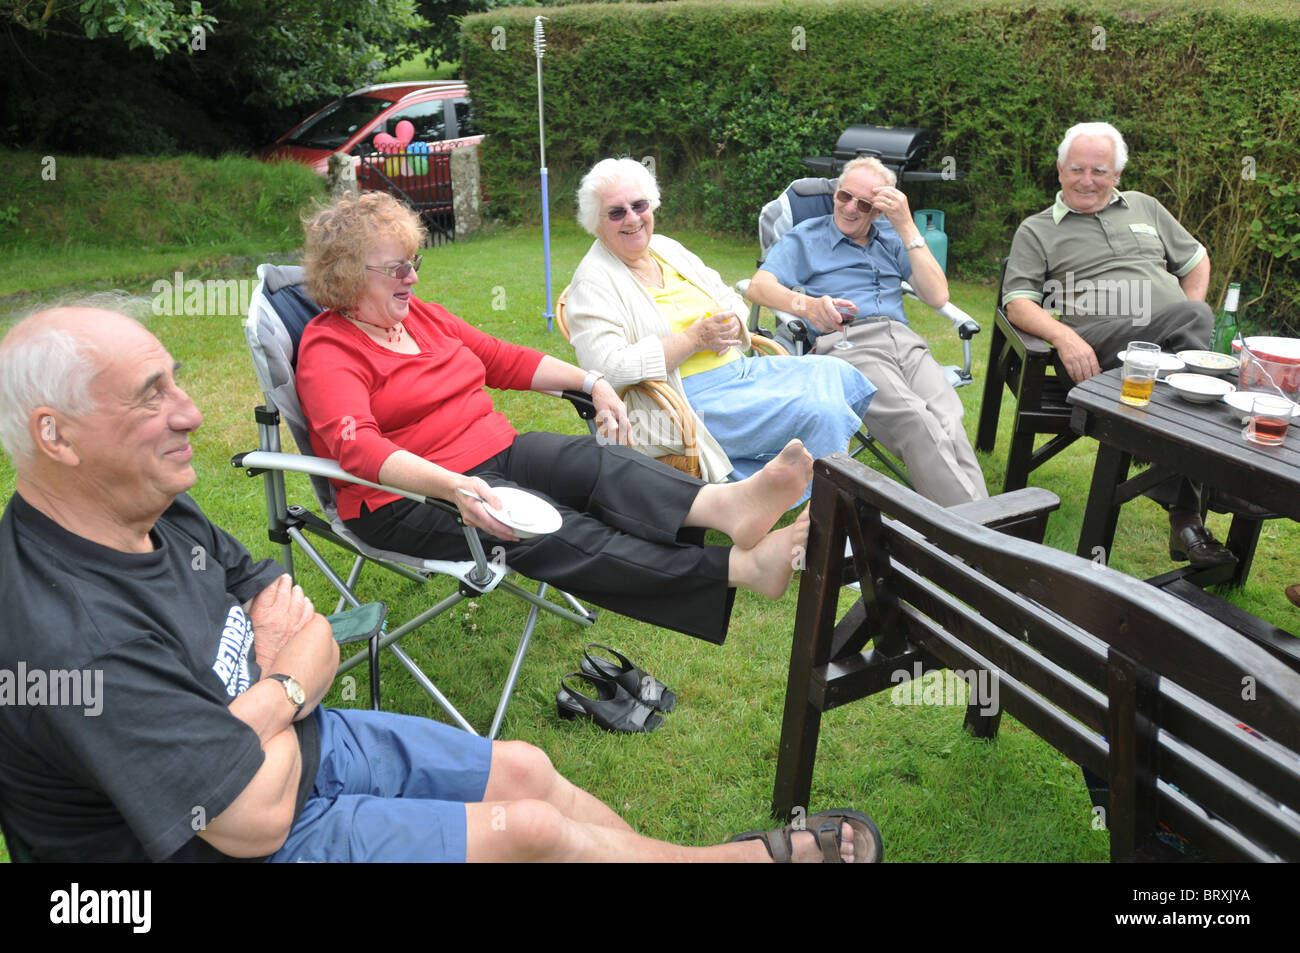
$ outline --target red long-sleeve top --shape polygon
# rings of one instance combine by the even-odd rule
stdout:
[[[322,312],[306,326],[299,349],[297,388],[310,429],[313,450],[317,455],[335,459],[350,473],[377,483],[382,463],[397,450],[404,450],[460,474],[508,448],[518,434],[503,414],[495,410],[486,388],[529,390],[543,353],[503,341],[477,330],[439,305],[412,298],[404,326],[421,351],[407,356],[385,348],[335,311]],[[357,485],[336,483],[340,517],[356,519],[363,501],[372,511],[399,498],[392,494]]]

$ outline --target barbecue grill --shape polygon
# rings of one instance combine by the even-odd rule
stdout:
[[[820,175],[831,177],[837,176],[845,163],[858,156],[874,156],[897,175],[900,182],[932,182],[960,177],[964,173],[925,170],[921,168],[934,142],[934,135],[930,130],[910,127],[891,127],[857,124],[848,127],[838,138],[832,156],[809,157],[802,160],[804,164]]]

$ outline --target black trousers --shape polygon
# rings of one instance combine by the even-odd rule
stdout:
[[[730,546],[703,546],[703,531],[681,527],[703,483],[629,448],[602,444],[594,438],[528,432],[517,437],[511,447],[467,472],[494,486],[516,486],[546,498],[560,511],[564,523],[555,533],[512,542],[484,535],[484,547],[490,558],[499,553],[514,571],[553,585],[603,608],[719,644],[725,640],[735,590],[727,586]],[[462,530],[453,516],[433,507],[401,499],[371,512],[363,506],[361,516],[347,525],[371,545],[426,558],[465,559],[468,555]]]

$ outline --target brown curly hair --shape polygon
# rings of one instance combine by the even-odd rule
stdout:
[[[306,237],[302,262],[309,292],[321,307],[347,312],[354,308],[366,280],[367,258],[374,244],[383,238],[395,240],[410,257],[427,242],[427,233],[415,211],[384,192],[369,192],[356,196],[346,196],[304,218]]]

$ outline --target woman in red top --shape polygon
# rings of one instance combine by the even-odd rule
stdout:
[[[624,405],[607,381],[556,358],[486,335],[437,305],[413,296],[424,233],[417,215],[384,193],[369,193],[323,209],[308,222],[304,260],[309,290],[325,311],[307,325],[299,350],[297,382],[314,449],[355,475],[454,503],[466,523],[499,539],[512,569],[620,613],[720,643],[724,640],[736,585],[777,599],[788,588],[795,549],[807,545],[807,515],[775,533],[768,530],[804,491],[811,476],[811,457],[796,440],[756,475],[740,483],[707,485],[622,446],[630,430]],[[352,483],[337,485],[340,516],[371,545],[431,558],[465,559],[464,536],[454,519],[439,509]],[[537,391],[582,390],[591,393],[604,439],[517,432],[493,405],[485,387]],[[546,498],[560,511],[564,524],[555,533],[520,540],[464,489],[499,507],[493,486],[519,486]],[[733,547],[701,545],[705,528],[721,529],[735,541]]]

